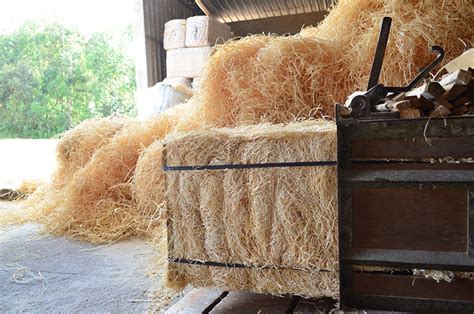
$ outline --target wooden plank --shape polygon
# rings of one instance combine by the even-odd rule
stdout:
[[[468,191],[464,189],[420,189],[353,188],[352,200],[353,216],[353,248],[411,250],[447,252],[467,252],[467,236]]]
[[[422,137],[409,137],[398,139],[392,139],[352,140],[352,159],[402,159],[406,160],[411,159],[428,158],[444,158],[448,156],[454,158],[469,158],[474,156],[474,136],[451,138],[447,137],[445,138],[433,137],[428,134],[426,139]]]
[[[442,281],[437,282],[433,279],[411,276],[358,273],[354,273],[354,292],[361,294],[385,296],[396,296],[418,298],[426,298],[442,300],[474,301],[474,281],[469,279],[455,279],[451,282]]]
[[[446,99],[438,99],[435,103],[436,106],[442,106],[449,110],[451,110],[453,107],[453,105],[449,103]]]
[[[468,215],[469,223],[468,222],[469,228],[469,235],[468,244],[469,242],[468,252],[469,256],[474,257],[474,190],[470,190],[469,195],[469,211]]]
[[[442,96],[442,98],[447,100],[451,102],[461,95],[467,88],[466,85],[461,84],[457,83],[452,83],[444,87],[446,91]]]
[[[407,250],[354,249],[349,254],[346,250],[344,258],[350,258],[352,263],[356,265],[373,265],[400,268],[435,269],[443,269],[455,271],[465,271],[474,272],[474,259],[465,252],[442,252]]]
[[[370,170],[374,171],[381,170],[474,170],[474,163],[361,163],[353,162],[351,165],[351,170]]]
[[[273,296],[269,295],[252,293],[247,291],[231,291],[225,298],[210,311],[210,313],[261,313],[259,314],[268,313],[286,313],[290,310],[296,297],[289,296],[281,297]]]
[[[474,101],[474,79],[467,84],[467,89],[463,95],[467,97],[469,101]]]
[[[466,104],[469,100],[467,97],[463,96],[462,96],[458,98],[452,102],[453,107],[456,108],[460,106],[462,106]]]
[[[316,313],[329,313],[338,309],[337,301],[331,298],[307,299],[300,298],[293,312],[293,313],[297,314]]]
[[[470,111],[469,110],[466,106],[461,106],[455,109],[451,112],[451,115],[462,115]]]
[[[474,49],[472,48],[471,48],[459,56],[447,63],[444,67],[445,68],[447,72],[454,72],[460,69],[467,69],[474,66]]]
[[[445,86],[454,83],[464,84],[465,85],[469,83],[472,78],[472,75],[470,71],[467,71],[460,69],[456,71],[448,74],[444,76],[443,77],[439,83],[443,86]]]
[[[394,186],[406,185],[431,184],[435,183],[440,186],[448,184],[449,185],[463,186],[467,185],[471,186],[474,182],[474,171],[470,170],[419,170],[415,171],[409,170],[380,170],[358,171],[349,171],[343,181],[362,183],[379,186],[390,183],[397,183],[399,184]]]
[[[437,99],[441,98],[444,93],[445,93],[445,89],[437,82],[431,82],[427,83],[425,88],[425,92],[427,92],[433,96]]]
[[[451,113],[449,109],[444,105],[437,105],[434,110],[432,110],[429,114],[430,117],[435,117],[433,118],[439,117],[443,117],[447,116]],[[447,102],[445,102],[445,104],[450,104]]]
[[[421,113],[419,109],[415,108],[409,108],[401,110],[400,111],[400,119],[412,119],[421,117]]]
[[[417,104],[421,110],[428,111],[434,109],[434,100],[431,95],[427,93],[422,93],[418,98],[418,102]]]
[[[444,119],[419,119],[403,120],[399,119],[380,121],[365,121],[361,120],[352,125],[352,131],[347,139],[360,140],[391,139],[395,139],[399,140],[406,139],[407,142],[414,138],[417,140],[420,138],[424,141],[425,136],[430,139],[437,137],[448,137],[452,141],[457,141],[459,137],[465,137],[474,136],[474,117],[452,117]],[[458,146],[465,144],[458,143]],[[367,146],[371,146],[367,141]]]
[[[222,297],[223,291],[215,289],[205,288],[201,288],[197,289],[194,289],[188,293],[180,300],[164,313],[170,314],[187,313],[202,313],[209,308],[209,306],[217,301],[221,302],[220,298]]]
[[[409,101],[411,106],[415,108],[420,108],[421,106],[419,102],[419,100],[417,96],[406,96],[405,94],[404,100],[405,100]]]

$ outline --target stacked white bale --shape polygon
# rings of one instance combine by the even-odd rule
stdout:
[[[208,46],[204,47],[182,48],[170,50],[166,51],[167,63],[166,61],[167,76],[168,78],[179,77],[194,78],[199,76],[202,72],[204,65],[208,58],[210,53],[211,47]]]
[[[195,47],[212,46],[219,42],[222,43],[228,40],[231,36],[231,30],[229,26],[225,24],[219,22],[214,18],[206,16],[194,16],[187,19],[186,24],[186,36],[185,43],[186,47]]]
[[[201,75],[201,73],[210,53],[211,47],[218,42],[223,42],[227,40],[231,37],[231,31],[229,26],[219,22],[215,18],[204,16],[195,16],[184,20],[171,20],[165,24],[165,35],[164,42],[166,51],[166,60],[167,78],[188,78],[193,79]],[[185,30],[184,39],[182,37],[183,28]]]
[[[186,19],[175,19],[169,21],[165,23],[163,42],[164,49],[167,50],[181,48],[185,47],[186,29]]]

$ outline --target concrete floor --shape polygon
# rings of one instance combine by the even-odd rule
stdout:
[[[4,188],[13,189],[17,188],[23,180],[31,180],[43,182],[48,180],[56,165],[56,160],[55,151],[58,140],[44,139],[7,139],[5,140],[0,140],[0,189]]]
[[[159,286],[158,279],[152,279],[148,277],[153,251],[147,241],[142,239],[134,239],[110,245],[97,246],[84,242],[72,241],[64,237],[55,237],[41,233],[41,226],[33,224],[0,226],[0,313],[13,312],[55,313],[60,312],[145,312],[149,307],[154,308],[148,292]],[[0,189],[15,189],[24,180],[48,181],[55,166],[55,148],[58,140],[31,140],[13,139],[0,141]],[[22,207],[17,203],[0,201],[0,219],[3,213],[10,217],[11,213],[20,212]]]
[[[95,246],[87,243],[68,240],[67,238],[45,235],[40,232],[41,227],[33,224],[26,224],[0,227],[0,312],[113,312],[145,312],[152,301],[147,298],[147,292],[151,287],[152,281],[147,275],[152,251],[146,240],[134,239],[111,245]],[[0,210],[6,210],[9,204],[2,202],[0,206]]]

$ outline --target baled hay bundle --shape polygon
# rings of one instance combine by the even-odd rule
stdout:
[[[319,26],[305,29],[299,35],[287,37],[250,37],[244,41],[233,41],[220,46],[210,59],[202,78],[201,92],[202,110],[207,120],[222,126],[233,126],[245,122],[257,122],[263,118],[275,123],[292,121],[296,117],[333,116],[334,102],[343,102],[347,96],[356,90],[366,90],[367,83],[383,16],[388,15],[394,19],[380,81],[388,85],[398,86],[405,85],[415,77],[419,70],[433,60],[433,55],[428,51],[429,45],[439,45],[446,48],[446,61],[460,54],[464,48],[463,41],[472,45],[474,32],[471,26],[474,22],[473,4],[471,0],[447,0],[438,5],[435,1],[366,0],[362,1],[340,0]]]
[[[169,263],[168,284],[179,288],[188,283],[198,286],[212,286],[228,290],[248,289],[259,292],[278,294],[291,293],[307,296],[335,296],[337,292],[338,239],[337,230],[336,175],[334,166],[265,168],[187,171],[166,171],[166,198],[168,225],[168,254],[170,259],[184,259],[246,265],[251,269]],[[264,124],[253,126],[196,131],[185,134],[169,135],[164,141],[167,166],[187,166],[322,161],[335,161],[335,127],[333,123],[321,121],[306,121],[284,125]]]

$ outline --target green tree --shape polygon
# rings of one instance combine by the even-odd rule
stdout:
[[[34,138],[51,137],[66,130],[88,118],[109,116],[114,113],[134,115],[135,70],[133,63],[126,52],[127,44],[130,40],[130,30],[118,41],[108,34],[96,33],[86,38],[75,29],[67,28],[59,24],[39,25],[29,21],[17,31],[7,35],[0,35],[0,137],[13,137]]]

